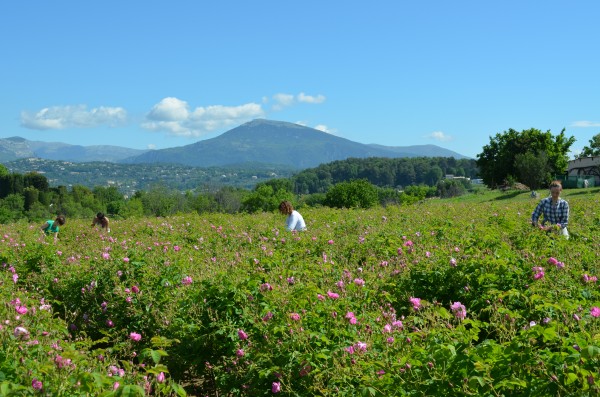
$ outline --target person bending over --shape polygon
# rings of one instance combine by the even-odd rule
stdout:
[[[301,214],[295,210],[292,205],[289,201],[282,201],[279,206],[279,210],[282,214],[287,215],[286,222],[286,230],[290,231],[294,230],[299,231],[306,231],[306,224]]]
[[[93,220],[91,226],[93,227],[96,225],[100,225],[102,229],[108,231],[106,232],[110,232],[109,223],[109,219],[101,212],[99,212]]]

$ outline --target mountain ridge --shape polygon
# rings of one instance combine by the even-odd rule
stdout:
[[[225,132],[219,136],[182,146],[155,150],[142,150],[110,145],[99,145],[85,146],[54,142],[31,141],[17,136],[6,138],[0,138],[0,162],[7,162],[23,158],[39,158],[53,160],[80,162],[102,161],[127,164],[158,163],[166,163],[200,167],[221,166],[244,163],[266,163],[290,166],[299,169],[314,167],[320,164],[353,157],[361,158],[370,157],[454,157],[459,159],[468,157],[435,145],[419,145],[403,147],[359,143],[312,128],[288,122],[260,119],[255,119]]]

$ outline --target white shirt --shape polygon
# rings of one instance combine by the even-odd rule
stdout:
[[[295,210],[293,210],[291,214],[287,216],[286,225],[286,229],[289,231],[294,230],[301,231],[306,230],[306,225],[302,215]]]

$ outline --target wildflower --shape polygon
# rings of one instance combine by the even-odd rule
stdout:
[[[115,382],[113,385],[113,390],[117,390],[120,386],[119,382]]]
[[[383,333],[388,333],[392,332],[392,326],[390,324],[386,324],[383,328]]]
[[[462,320],[466,318],[466,309],[464,305],[459,302],[455,302],[451,305],[451,309],[454,314],[458,319]]]
[[[411,247],[413,246],[413,242],[411,240],[407,240],[403,245],[406,247]]]
[[[193,281],[191,277],[189,276],[187,276],[183,278],[181,282],[184,285],[191,285]]]
[[[165,380],[165,376],[164,372],[160,372],[157,376],[156,378],[158,383],[163,383]]]
[[[325,297],[323,295],[319,294],[317,294],[317,299],[321,301],[325,300]]]
[[[36,378],[33,378],[32,383],[32,387],[33,389],[38,391],[42,390],[43,386],[42,382]]]
[[[291,277],[289,277],[285,280],[287,280],[288,284],[293,285],[295,282],[295,280],[293,276]]]
[[[297,313],[292,313],[291,312],[290,317],[293,321],[299,321],[300,319],[300,315]]]
[[[394,342],[394,338],[393,337],[389,337],[386,339],[387,343],[392,344]]]
[[[106,320],[106,325],[110,328],[114,327],[114,325],[113,321],[109,319],[110,320]]]
[[[102,258],[105,259],[109,259],[110,257],[109,253],[105,252],[102,254]]]
[[[331,291],[328,291],[327,294],[330,299],[337,299],[339,298],[339,294],[335,293]]]
[[[556,258],[552,257],[550,257],[547,261],[548,264],[551,265],[555,265],[559,262],[558,261]]]
[[[418,310],[422,307],[420,298],[410,297],[409,302],[413,305],[413,309],[416,311]]]
[[[281,385],[280,382],[273,382],[272,385],[272,393],[279,393],[281,389]]]
[[[123,260],[125,263],[129,263],[130,259],[128,257],[124,257]]]
[[[129,336],[130,339],[136,342],[140,341],[142,337],[141,334],[133,332],[131,332]]]
[[[271,285],[268,283],[264,283],[260,286],[260,290],[263,291],[271,291],[273,289]]]
[[[134,293],[136,293],[136,294],[140,292],[140,290],[138,286],[135,285],[131,287],[131,291]]]
[[[358,341],[354,346],[357,351],[361,352],[365,352],[367,349],[367,344],[363,342]]]
[[[398,320],[395,321],[391,324],[396,328],[401,329],[403,328],[403,324],[402,321]]]
[[[22,315],[27,313],[28,309],[24,306],[15,306],[15,308],[18,314]]]
[[[14,273],[12,277],[13,279],[13,283],[15,283],[16,284],[19,277],[18,274]]]
[[[355,325],[356,325],[358,321],[356,317],[353,317],[349,319],[350,324]]]
[[[236,356],[241,357],[242,357],[246,354],[245,353],[243,349],[238,349],[236,352]]]
[[[452,267],[456,267],[457,266],[457,262],[455,258],[452,257],[450,260],[450,264]]]
[[[328,244],[330,245],[334,244],[334,240],[328,240]]]
[[[248,339],[248,336],[243,330],[239,329],[238,332],[238,336],[241,340],[245,340]]]
[[[266,322],[270,320],[273,316],[273,313],[269,311],[262,319],[262,321]]]
[[[600,308],[595,306],[590,309],[590,314],[594,317],[600,317]]]
[[[358,286],[364,286],[365,282],[363,279],[357,278],[355,279],[354,280],[354,284]]]
[[[176,245],[173,247],[174,251],[178,252],[176,251],[180,251],[181,248],[179,246]]]

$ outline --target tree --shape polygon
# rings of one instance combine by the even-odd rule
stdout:
[[[362,208],[369,208],[375,206],[378,201],[378,197],[377,188],[366,180],[355,180],[347,182],[341,182],[335,185],[326,193],[325,204],[330,207],[345,208],[353,208],[357,207]]]
[[[548,158],[548,165],[552,174],[561,174],[566,171],[568,162],[568,153],[571,146],[575,141],[574,137],[566,138],[564,129],[555,137],[549,130],[545,132],[532,128],[521,132],[511,129],[501,134],[499,133],[490,139],[490,143],[484,146],[482,153],[477,155],[477,164],[479,168],[481,177],[486,185],[494,189],[509,177],[515,177],[518,173],[514,163],[517,155],[531,152],[536,156],[544,150]]]
[[[536,155],[531,152],[517,154],[515,157],[515,168],[520,181],[529,187],[530,189],[535,190],[547,185],[551,178],[550,169],[548,162],[548,158],[545,152],[541,151]]]
[[[589,146],[584,146],[581,153],[577,156],[579,158],[595,156],[600,156],[600,134],[595,134],[589,141]]]

